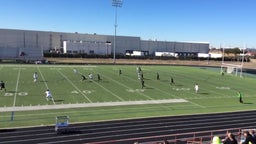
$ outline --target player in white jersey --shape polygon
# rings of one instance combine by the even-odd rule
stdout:
[[[73,70],[74,74],[77,74],[78,72],[78,71],[75,67]]]
[[[198,84],[195,84],[194,88],[196,93],[198,93],[199,89],[199,88]]]
[[[45,92],[46,95],[46,99],[47,101],[52,100],[52,95],[49,89],[48,88]]]
[[[93,74],[89,74],[89,76],[88,76],[90,80],[93,80]]]
[[[37,82],[38,76],[37,72],[34,72],[33,76],[34,82]]]

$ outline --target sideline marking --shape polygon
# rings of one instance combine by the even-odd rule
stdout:
[[[27,96],[29,94],[26,92],[19,92],[18,95],[21,96]]]
[[[13,93],[5,93],[4,96],[13,96]]]
[[[26,92],[20,92],[19,91],[18,96],[27,96],[29,94]],[[13,96],[15,94],[13,93],[5,93],[4,96]]]
[[[180,91],[190,91],[190,88],[172,88],[173,90]]]
[[[222,86],[223,87],[216,87],[216,89],[225,90],[230,90],[230,87],[226,87]]]
[[[57,68],[53,67],[55,68],[50,68],[50,70],[61,70],[61,68]]]
[[[13,70],[26,70],[26,68],[13,68]]]
[[[145,91],[145,89],[126,89],[127,92],[133,93],[138,92],[138,93],[141,92],[141,93]]]
[[[92,90],[83,90],[82,92],[86,94],[90,94],[96,91]]]
[[[64,104],[54,105],[50,105],[44,106],[46,105],[34,106],[28,106],[10,107],[0,107],[0,112],[17,111],[30,111],[39,110],[58,109],[65,109],[76,108],[95,107],[103,107],[118,106],[137,105],[155,104],[159,104],[178,103],[185,103],[190,102],[184,99],[164,99],[160,100],[151,100],[133,101],[126,101],[112,102],[94,103],[89,103],[71,104]]]

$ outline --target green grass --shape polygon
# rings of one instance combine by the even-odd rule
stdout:
[[[188,103],[180,103],[141,105],[83,108],[56,110],[46,110],[14,112],[14,121],[10,121],[11,116],[11,112],[1,112],[0,123],[0,128],[45,125],[52,125],[55,121],[55,116],[62,115],[69,115],[72,122],[82,122],[121,119],[175,115],[221,112],[228,111],[251,110],[255,108],[256,97],[254,90],[256,83],[255,76],[247,75],[241,78],[230,75],[221,76],[218,69],[194,67],[172,66],[142,66],[146,87],[142,91],[140,82],[137,78],[136,70],[136,66],[120,65],[74,65],[70,66],[66,65],[0,65],[1,74],[0,79],[6,82],[7,93],[0,91],[0,107],[24,106],[49,105],[54,105],[53,101],[46,101],[44,93],[48,86],[52,93],[56,104],[112,102],[123,101],[158,100],[179,98],[188,100]],[[73,73],[73,68],[77,68],[78,72],[86,76],[90,73],[94,74],[95,81],[91,82],[88,80],[81,82],[81,75]],[[239,104],[237,96],[237,90],[242,92],[245,104]],[[38,83],[34,83],[32,75],[37,70],[39,77]],[[199,83],[199,94],[194,93],[194,84]],[[170,77],[174,77],[175,85],[170,85],[169,81]],[[97,81],[96,73],[101,75],[102,81]],[[160,80],[156,80],[156,75],[157,71],[160,75]],[[117,75],[120,68],[123,74],[121,76]]]

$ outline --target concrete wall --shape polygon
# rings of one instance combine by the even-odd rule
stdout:
[[[209,51],[209,43],[200,43],[182,42],[177,42],[159,41],[148,41],[142,40],[141,43],[141,50],[148,51],[149,51],[150,54],[156,52],[167,52],[184,53],[208,53]]]
[[[48,51],[51,49],[58,49],[63,48],[63,41],[77,41],[77,42],[81,41],[98,42],[102,43],[107,42],[111,42],[111,52],[113,52],[113,47],[114,37],[111,35],[84,34],[76,33],[66,33],[60,32],[40,31],[18,30],[4,29],[0,29],[0,58],[4,58],[7,54],[10,57],[19,57],[19,52],[25,52],[27,55],[27,57],[42,57],[42,51]],[[204,53],[208,53],[209,49],[209,43],[198,43],[178,42],[141,40],[140,37],[118,36],[116,38],[116,54],[125,54],[126,50],[140,50],[147,51],[152,54],[157,51],[170,52],[187,52]]]

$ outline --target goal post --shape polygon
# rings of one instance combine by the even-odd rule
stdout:
[[[232,74],[236,76],[238,76],[238,73],[241,78],[242,76],[242,68],[243,66],[242,65],[238,65],[232,64],[222,63],[221,68],[221,73],[224,74],[224,73],[228,74]]]

